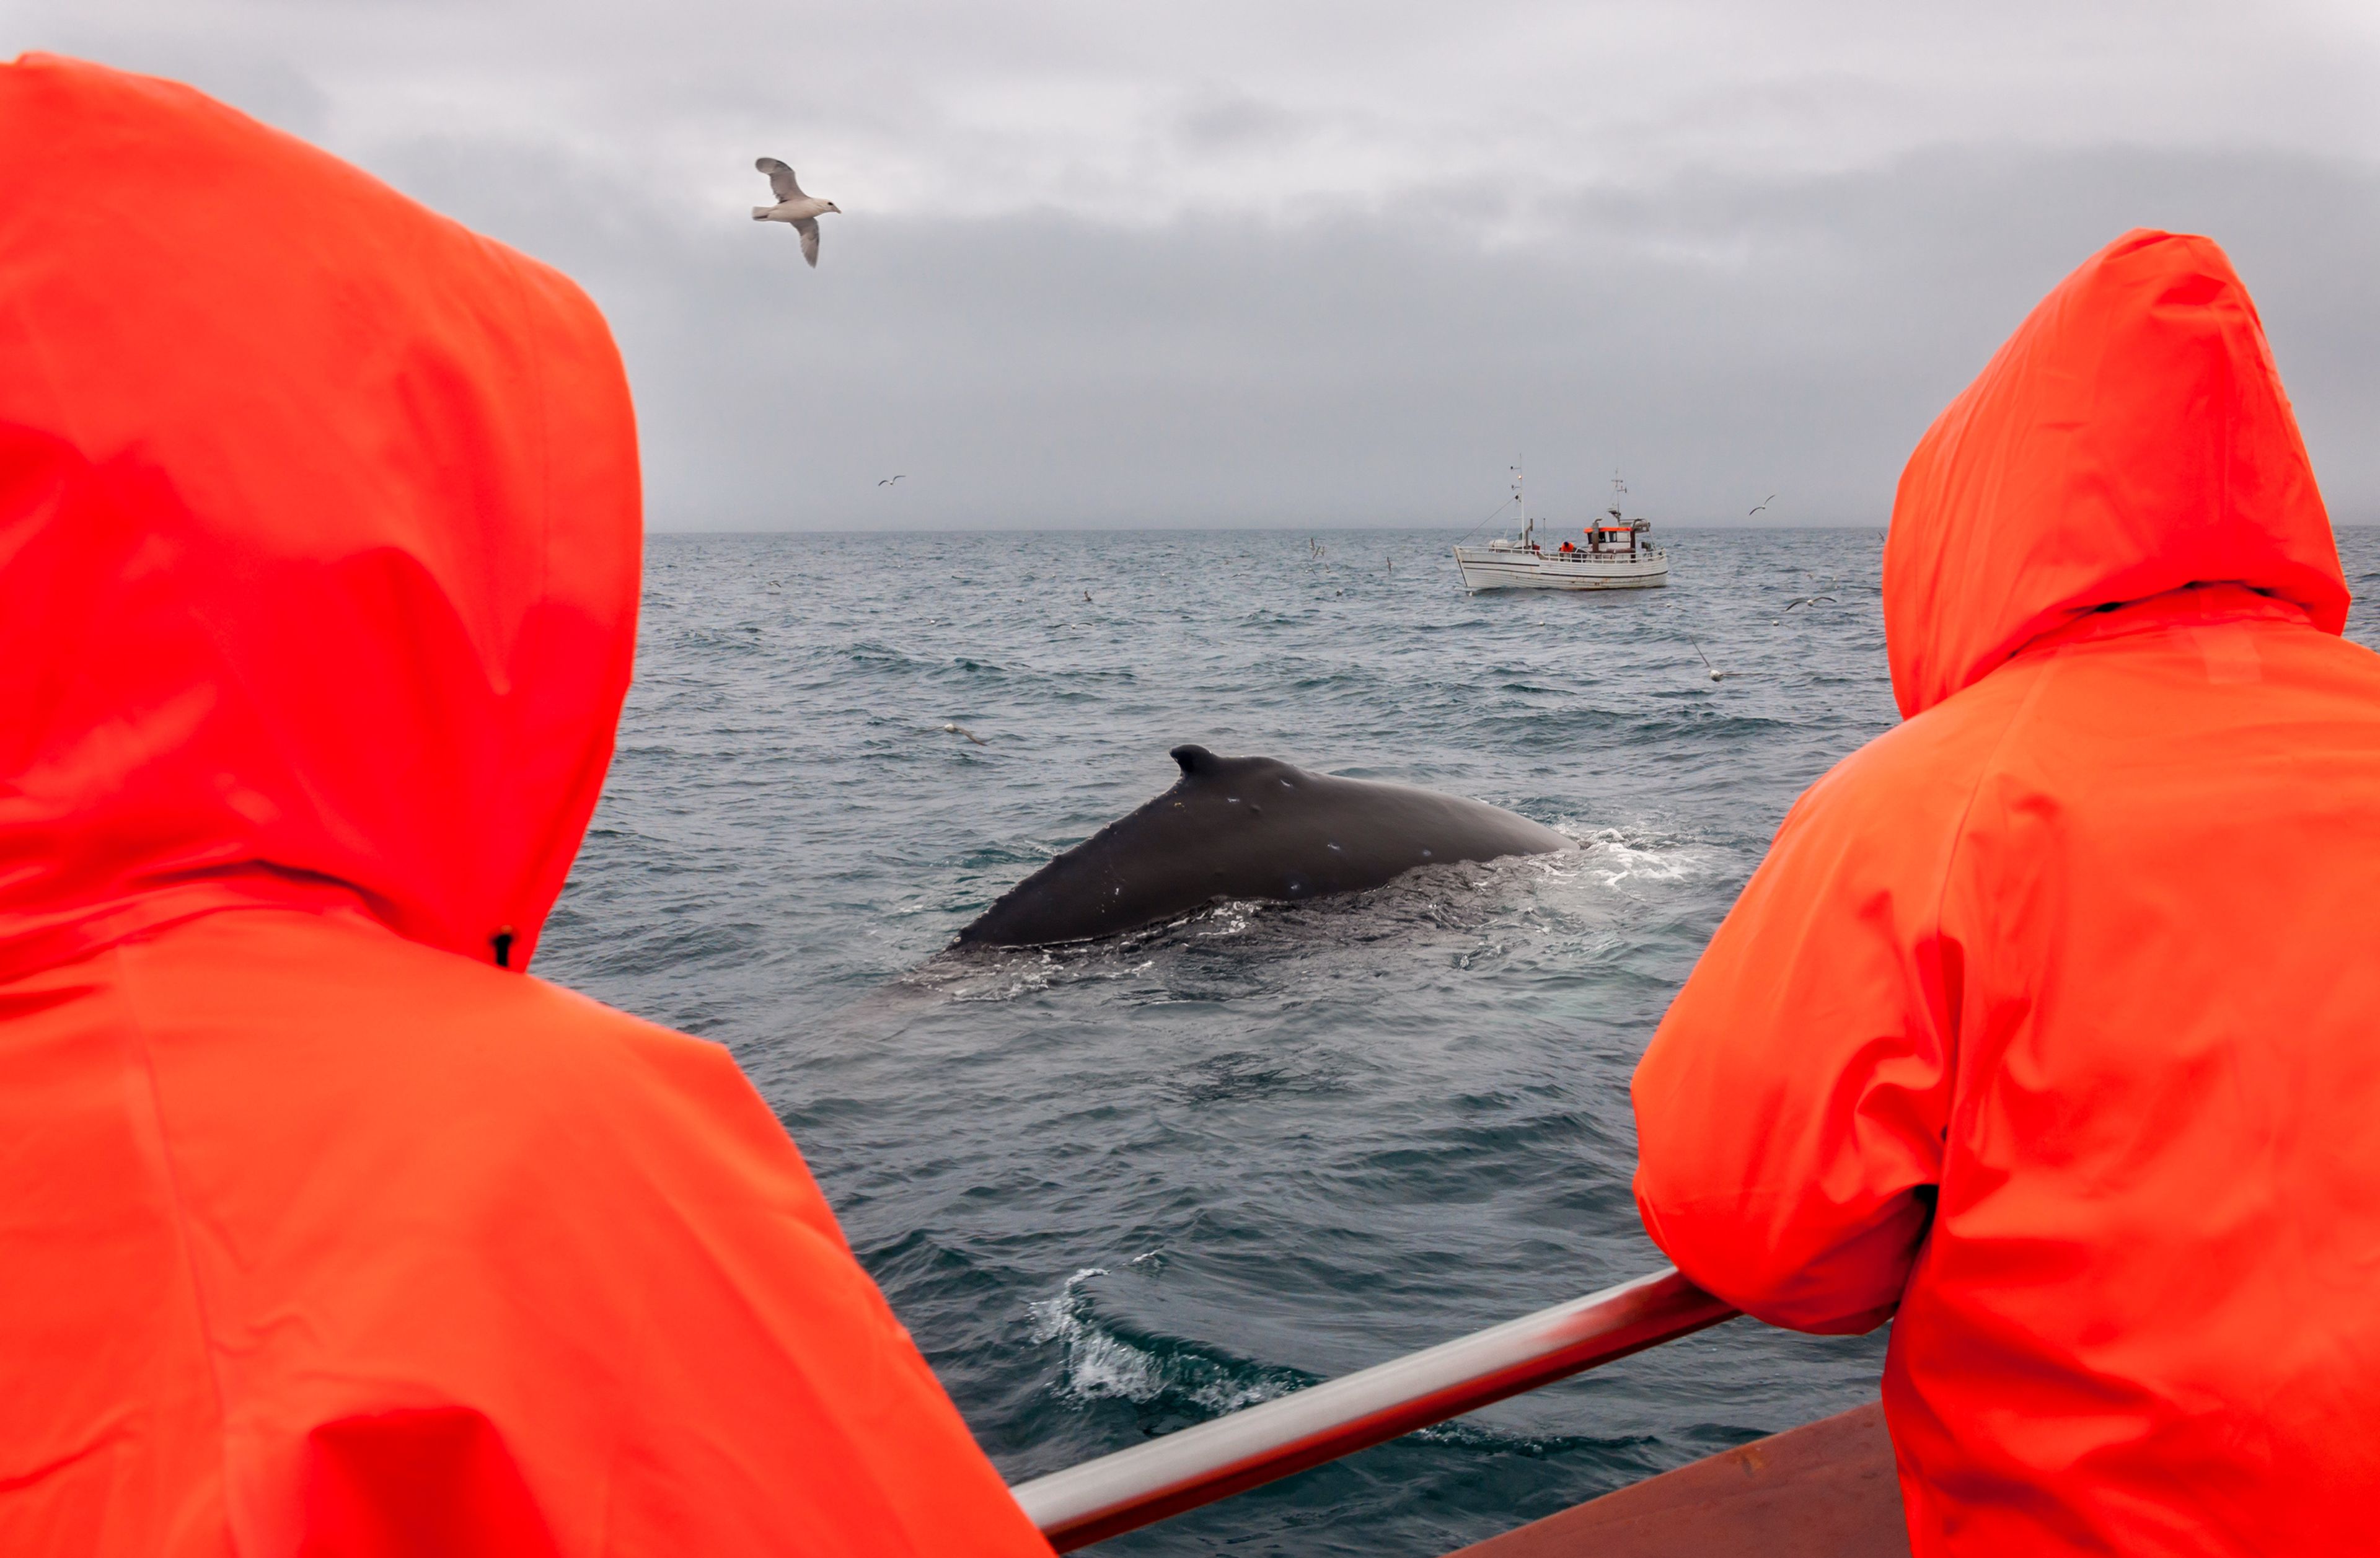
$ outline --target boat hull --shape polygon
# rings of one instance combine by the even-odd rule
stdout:
[[[1573,561],[1530,552],[1457,547],[1453,553],[1465,588],[1473,591],[1511,589],[1580,590],[1647,589],[1666,586],[1669,571],[1666,554],[1634,557],[1589,555]]]
[[[1872,1404],[1692,1463],[1451,1554],[1447,1558],[1694,1558],[1714,1553],[1756,1554],[1761,1558],[1906,1558],[1911,1552],[1892,1450],[1879,1404]]]

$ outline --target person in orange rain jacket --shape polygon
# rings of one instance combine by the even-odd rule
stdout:
[[[2349,599],[2324,507],[2253,307],[2221,250],[2204,238],[2136,230],[2093,257],[2049,295],[1925,435],[1902,477],[1884,553],[1883,593],[1892,683],[1905,723],[1847,758],[1801,797],[1657,1033],[1634,1077],[1643,1221],[1688,1277],[1765,1321],[1820,1333],[1864,1332],[1897,1313],[1882,1389],[1917,1554],[2338,1553],[2372,1551],[2380,1428],[2380,658],[2340,639]]]
[[[1048,1553],[847,1247],[791,1142],[722,1049],[621,1015],[524,974],[597,797],[631,666],[641,525],[631,407],[618,358],[597,310],[561,274],[435,215],[358,171],[176,85],[46,56],[0,66],[0,1553],[207,1556]]]

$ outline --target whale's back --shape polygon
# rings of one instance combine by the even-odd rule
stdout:
[[[1295,901],[1376,887],[1417,866],[1567,849],[1573,842],[1555,831],[1486,803],[1402,785],[1316,774],[1268,757],[1219,757],[1197,746],[1172,750],[1182,774],[1172,788],[1050,861],[1001,897],[958,935],[961,943],[1033,945],[1097,938],[1161,922],[1220,898]]]

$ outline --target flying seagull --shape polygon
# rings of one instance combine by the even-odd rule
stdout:
[[[1748,511],[1747,517],[1765,510],[1768,504],[1773,501],[1777,494],[1772,493],[1759,505]]]
[[[1824,603],[1834,604],[1836,598],[1829,595],[1814,595],[1814,596],[1795,598],[1790,602],[1785,609],[1789,612],[1796,607],[1804,604]]]
[[[1690,637],[1690,642],[1694,648],[1698,657],[1705,664],[1709,676],[1709,679],[1716,683],[1730,674],[1719,671],[1709,663],[1706,656],[1700,651],[1699,644]]]
[[[878,483],[880,487],[892,485],[904,478],[905,474],[896,474],[893,478],[880,480]]]
[[[817,266],[820,237],[816,217],[824,213],[841,213],[836,204],[806,195],[798,186],[794,169],[776,158],[764,156],[756,160],[756,169],[769,176],[777,204],[751,209],[754,221],[781,221],[792,225],[800,235],[803,256],[812,268]]]
[[[961,736],[976,745],[986,745],[983,739],[969,730],[954,723],[946,723],[939,728],[944,733]]]

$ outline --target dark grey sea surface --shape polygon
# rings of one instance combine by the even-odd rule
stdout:
[[[1876,529],[1672,532],[1673,584],[1621,595],[1463,594],[1439,534],[1230,532],[655,538],[649,550],[638,665],[608,788],[539,961],[540,974],[730,1047],[798,1141],[856,1248],[1004,1475],[1018,1480],[1579,1295],[1663,1264],[1633,1212],[1629,1076],[1658,1017],[1803,786],[1896,719],[1883,652]],[[1815,1340],[1740,1321],[1112,1542],[1099,1552],[1436,1554],[1703,1455],[1852,1406],[1874,1394],[1886,1337]],[[1503,804],[1584,841],[1576,855],[1427,870],[1369,895],[1296,907],[1232,904],[1127,941],[1059,952],[945,953],[953,933],[1014,881],[1173,781],[1168,748],[1189,741],[1348,775],[1413,783]],[[2380,582],[2380,532],[2341,532],[2357,590]],[[2380,638],[2359,603],[2354,636]]]

